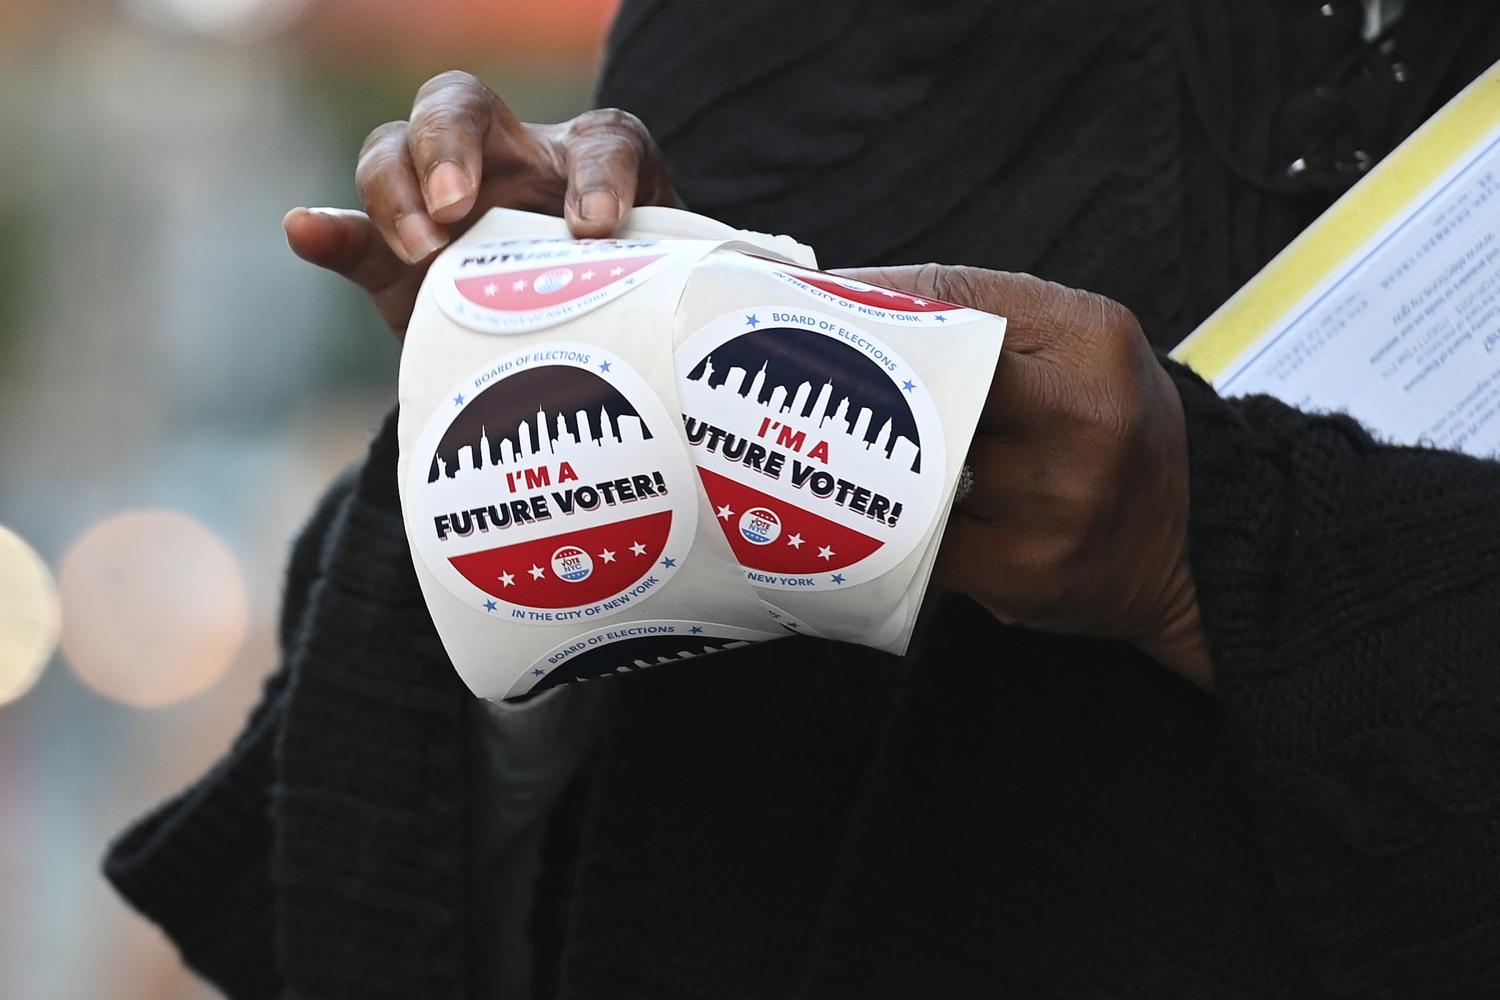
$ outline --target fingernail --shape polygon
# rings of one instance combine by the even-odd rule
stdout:
[[[448,239],[444,234],[421,215],[409,214],[400,218],[396,224],[396,232],[408,255],[410,264],[420,262],[447,243]]]
[[[431,211],[436,212],[461,200],[469,194],[469,182],[466,172],[456,163],[446,160],[433,168],[427,177],[426,188],[427,200]]]
[[[299,206],[291,209],[285,213],[282,220],[282,224],[284,228],[293,215],[299,212],[304,212],[309,210],[303,206]]]
[[[580,217],[586,221],[614,221],[619,217],[619,200],[611,192],[599,190],[585,193],[580,201]]]

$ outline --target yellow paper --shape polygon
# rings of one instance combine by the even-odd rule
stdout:
[[[1262,391],[1308,409],[1347,411],[1389,439],[1494,454],[1500,447],[1500,377],[1500,66],[1494,66],[1431,118],[1172,352],[1229,396]]]

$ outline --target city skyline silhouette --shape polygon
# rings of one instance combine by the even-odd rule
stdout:
[[[767,328],[749,332],[720,345],[690,371],[686,380],[792,418],[810,433],[843,436],[919,473],[921,439],[910,407],[884,369],[860,351],[817,332],[793,328]]]
[[[471,400],[442,436],[430,462],[428,482],[454,478],[461,472],[496,466],[519,465],[529,460],[546,460],[560,447],[572,447],[583,442],[628,444],[653,438],[651,431],[629,400],[597,373],[570,366],[552,365],[523,371],[492,384]]]

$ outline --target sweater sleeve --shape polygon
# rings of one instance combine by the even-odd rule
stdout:
[[[1220,694],[1242,755],[1258,831],[1289,921],[1329,995],[1500,996],[1500,745],[1500,464],[1436,450],[1382,445],[1346,416],[1312,416],[1262,396],[1226,401],[1188,370],[1170,365],[1186,411],[1191,461],[1191,559]]]
[[[103,874],[130,904],[162,928],[178,947],[185,963],[235,1000],[257,1000],[282,994],[274,951],[275,912],[271,878],[271,786],[274,779],[273,754],[283,713],[286,669],[272,673],[261,700],[225,758],[195,784],[146,815],[116,838],[103,861]],[[327,492],[294,546],[288,566],[280,628],[282,649],[288,649],[299,628],[310,590],[322,572],[324,542],[350,494],[354,479],[346,475]]]

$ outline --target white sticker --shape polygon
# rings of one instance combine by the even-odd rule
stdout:
[[[757,642],[781,638],[781,633],[705,622],[676,620],[641,620],[598,629],[568,640],[547,653],[513,684],[505,697],[512,698],[535,693],[564,684],[630,672],[741,647]]]
[[[823,304],[859,319],[909,327],[936,329],[991,317],[986,313],[934,298],[924,297],[830,273],[801,267],[758,255],[745,254],[746,259],[801,292],[811,296]]]
[[[727,314],[698,329],[678,350],[679,395],[694,459],[717,519],[749,581],[759,587],[797,591],[836,590],[873,579],[891,569],[912,552],[935,522],[942,497],[946,448],[937,411],[922,381],[891,348],[845,319],[784,305],[766,305]]]
[[[427,283],[444,313],[463,326],[481,332],[510,334],[532,332],[578,317],[636,288],[670,263],[674,256],[669,247],[657,241],[531,239],[488,240],[465,247],[464,253],[440,256]]]
[[[672,577],[690,549],[696,526],[697,502],[690,464],[668,413],[641,377],[617,356],[591,345],[556,343],[501,357],[458,385],[423,428],[407,471],[406,515],[421,558],[443,585],[479,612],[517,622],[549,624],[603,618],[640,605]]]

